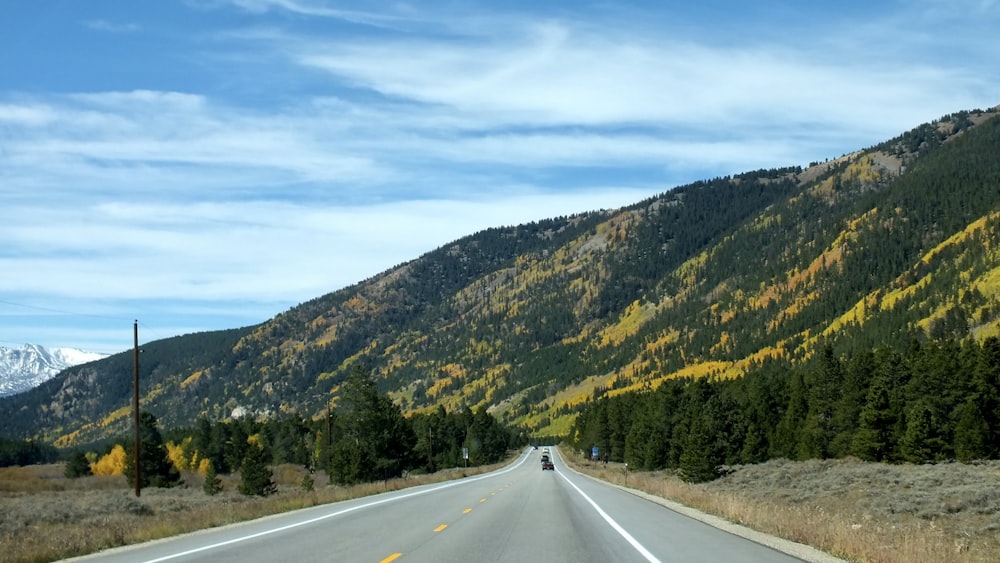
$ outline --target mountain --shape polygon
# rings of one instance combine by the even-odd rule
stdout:
[[[587,400],[600,395],[651,387],[677,376],[739,377],[768,362],[807,363],[825,348],[844,355],[879,347],[903,349],[918,339],[984,337],[1000,334],[1000,120],[996,108],[986,111],[962,111],[922,125],[882,144],[807,167],[762,170],[680,186],[631,206],[482,231],[463,238],[357,284],[303,303],[260,325],[166,339],[144,345],[139,363],[141,401],[167,427],[193,425],[200,416],[215,420],[237,415],[322,414],[336,399],[340,385],[353,366],[364,366],[406,412],[486,406],[494,416],[537,434],[564,435]],[[0,427],[12,437],[35,437],[61,446],[93,442],[127,430],[132,386],[132,353],[125,353],[65,371],[31,391],[0,400]]]
[[[105,358],[106,354],[93,353],[71,348],[55,348],[49,349],[39,345],[25,344],[18,349],[10,349],[0,346],[0,397],[21,393],[37,386],[53,377],[64,369]]]

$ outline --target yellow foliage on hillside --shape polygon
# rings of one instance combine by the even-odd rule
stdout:
[[[921,288],[927,285],[931,280],[931,276],[927,275],[914,284],[899,288],[886,293],[882,299],[880,305],[881,311],[890,310],[894,308],[899,301],[911,295]]]
[[[767,346],[755,352],[746,358],[735,363],[735,365],[742,371],[748,371],[753,365],[761,363],[766,360],[774,360],[788,357],[784,342],[781,342],[774,346]]]
[[[971,287],[978,291],[988,298],[994,298],[1000,295],[1000,266],[993,269],[981,276],[971,284]]]
[[[92,428],[92,425],[84,425],[84,426],[67,434],[59,436],[53,440],[53,445],[58,448],[64,448],[71,447],[77,444],[79,437],[84,430]]]
[[[642,303],[637,299],[628,306],[622,314],[617,323],[608,326],[597,334],[597,347],[618,346],[630,336],[635,334],[642,325],[656,314],[656,306],[651,303]]]
[[[983,217],[969,224],[965,229],[951,236],[940,243],[934,248],[927,252],[921,259],[923,263],[928,264],[940,253],[950,247],[965,241],[978,232],[986,229],[988,225],[996,222],[1000,217],[1000,211]]]
[[[724,361],[708,361],[690,365],[685,367],[673,374],[674,377],[687,377],[694,378],[715,377],[728,379],[738,377],[742,375],[742,371],[737,368],[732,362]]]
[[[696,286],[698,275],[708,262],[710,257],[709,252],[705,251],[696,256],[691,258],[678,267],[676,273],[677,278],[684,284],[689,287]]]
[[[427,389],[426,394],[427,396],[437,398],[444,390],[446,388],[452,384],[452,377],[443,377],[436,380],[432,386]]]
[[[790,271],[782,283],[767,285],[762,284],[758,297],[747,299],[751,308],[765,308],[782,296],[792,294],[801,288],[808,288],[819,273],[840,264],[851,241],[857,239],[857,232],[867,223],[874,221],[878,214],[878,208],[873,209],[848,222],[845,228],[835,240],[804,269]],[[777,318],[785,318],[797,315],[801,310],[819,296],[814,291],[804,295],[797,296],[787,308],[779,314]]]
[[[127,453],[120,444],[115,446],[110,452],[91,465],[91,470],[94,475],[108,475],[110,476],[123,475],[126,463]]]
[[[132,406],[125,406],[113,411],[98,423],[102,427],[106,427],[111,424],[120,419],[132,416]]]
[[[183,381],[182,381],[180,385],[181,389],[185,388],[199,379],[205,372],[205,370],[198,370],[193,373],[189,376]]]
[[[732,343],[732,339],[728,331],[722,331],[719,340],[709,351],[713,354],[723,354],[731,350]]]
[[[362,358],[373,353],[378,347],[380,343],[376,340],[372,340],[366,347],[362,348],[356,353],[342,361],[339,367],[339,371],[347,371],[350,367],[358,362]],[[335,372],[325,372],[320,374],[316,377],[316,381],[322,381],[333,376]]]
[[[877,290],[859,301],[850,309],[833,322],[822,331],[822,336],[828,336],[840,331],[853,324],[858,325],[863,325],[865,321],[869,316],[869,312],[874,308],[879,307],[879,301],[880,291]]]
[[[983,231],[1000,219],[1000,213],[994,213],[983,217],[969,224],[966,228],[943,241],[920,258],[921,262],[926,265],[932,265],[933,260],[941,253],[951,247],[966,241],[981,231]],[[899,288],[887,293],[881,300],[881,310],[889,310],[894,308],[899,301],[913,294],[930,283],[933,279],[933,273],[928,273],[915,283],[904,285],[900,280],[896,280]],[[988,274],[969,284],[987,296],[994,296],[1000,293],[1000,278],[991,274]]]
[[[53,441],[53,445],[60,448],[71,447],[79,443],[80,438],[98,429],[108,427],[120,419],[131,416],[132,411],[130,406],[125,406],[111,412],[103,419],[99,421],[84,424],[72,432],[56,437]]]
[[[861,158],[854,160],[848,167],[844,174],[847,178],[860,180],[863,184],[869,184],[877,182],[883,179],[883,170],[875,165],[872,155],[866,155]]]

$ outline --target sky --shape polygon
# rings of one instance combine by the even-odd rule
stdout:
[[[628,1],[339,2],[322,0],[0,0],[0,347],[30,343],[113,354],[133,347],[133,322],[138,321],[141,341],[261,323],[301,303],[366,279],[464,236],[489,228],[629,205],[691,182],[763,168],[806,165],[868,147],[952,112],[1000,105],[1000,0],[923,0],[860,2]]]

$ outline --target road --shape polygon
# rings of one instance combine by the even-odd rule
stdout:
[[[281,562],[473,562],[701,562],[738,561],[744,563],[802,561],[794,557],[708,525],[633,494],[569,470],[553,448],[555,471],[541,471],[540,450],[528,450],[507,468],[487,474],[306,509],[249,522],[95,554],[74,561],[212,563]]]

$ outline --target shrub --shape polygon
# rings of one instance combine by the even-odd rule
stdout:
[[[78,451],[71,454],[65,465],[64,474],[67,478],[77,478],[91,475],[92,473],[89,461],[83,451]]]

